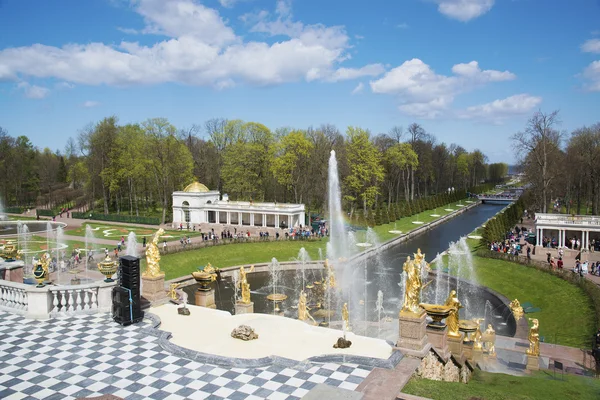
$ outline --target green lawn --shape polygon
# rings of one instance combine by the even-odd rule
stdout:
[[[110,239],[114,239],[116,240],[123,236],[127,237],[128,233],[133,231],[139,238],[143,236],[151,237],[159,228],[147,228],[134,226],[118,225],[111,225],[108,223],[87,223],[78,228],[65,230],[65,234],[68,235],[85,237],[86,225],[90,225],[92,227],[95,238]],[[185,236],[193,237],[201,235],[197,232],[184,230],[183,231],[175,230],[165,230],[165,235],[160,237],[169,240]]]
[[[468,384],[436,381],[414,378],[409,381],[401,392],[438,400],[532,400],[565,399],[579,400],[600,398],[600,380],[578,376],[564,375],[564,382],[559,375],[554,380],[552,374],[547,372],[538,372],[531,376],[519,377],[503,374],[489,373],[477,370]]]
[[[540,334],[546,342],[577,347],[589,347],[589,343],[595,331],[595,315],[592,301],[583,290],[576,286],[555,276],[512,262],[478,257],[474,255],[473,260],[476,279],[478,283],[502,294],[512,300],[516,298],[522,303],[529,302],[536,307],[542,308],[540,312],[528,314],[524,317],[540,319]],[[471,244],[480,242],[473,240],[467,240]],[[444,259],[444,264],[447,265],[447,255]],[[456,274],[456,271],[451,269],[449,273]]]
[[[282,239],[276,242],[248,243],[239,243],[207,247],[201,249],[163,255],[160,262],[161,269],[165,272],[167,280],[190,274],[199,267],[208,263],[221,268],[245,264],[268,262],[274,257],[281,261],[292,261],[303,246],[314,261],[319,259],[318,249],[321,248],[324,256],[327,239],[313,241],[289,240]]]

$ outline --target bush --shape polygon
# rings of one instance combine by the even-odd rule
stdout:
[[[23,208],[19,207],[6,207],[4,210],[5,213],[18,214],[24,213],[23,212]]]
[[[160,219],[156,217],[131,216],[127,215],[119,215],[96,213],[88,213],[72,212],[72,218],[85,219],[97,220],[114,222],[135,223],[153,225],[160,225]]]
[[[36,209],[36,212],[37,216],[43,216],[54,217],[59,214],[57,211],[58,210],[48,209]]]

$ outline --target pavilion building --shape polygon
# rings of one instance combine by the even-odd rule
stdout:
[[[211,190],[199,182],[193,182],[182,191],[176,191],[172,193],[173,207],[173,227],[179,227],[181,223],[184,227],[206,223],[210,224],[272,228],[276,227],[281,228],[305,225],[305,205],[273,202],[230,201],[227,194],[221,195],[218,190]]]
[[[589,248],[589,245],[594,238],[597,242],[600,237],[600,217],[596,216],[582,215],[552,214],[544,213],[535,213],[536,245],[541,246],[544,237],[555,238],[557,242],[558,247],[563,247],[568,246],[567,240],[570,238],[575,238],[580,240],[581,248]]]

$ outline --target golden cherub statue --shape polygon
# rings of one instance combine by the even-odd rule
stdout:
[[[524,313],[523,308],[522,308],[518,299],[514,299],[514,300],[510,302],[509,306],[515,318],[515,319],[519,320],[523,315]]]
[[[530,329],[528,337],[529,343],[529,348],[525,353],[532,356],[540,356],[539,339],[539,323],[538,319],[531,318],[528,320],[532,321],[532,325]]]
[[[347,303],[344,303],[343,307],[342,308],[342,317],[345,331],[350,331],[349,318],[348,308]]]
[[[422,285],[421,274],[421,263],[423,256],[419,250],[414,259],[413,261],[408,255],[402,269],[406,272],[405,292],[404,297],[404,303],[400,313],[422,314],[423,310],[419,305],[420,301]]]
[[[309,312],[310,308],[307,305],[307,298],[306,294],[303,289],[302,291],[301,289],[298,306],[298,319],[303,321],[307,319],[311,319],[316,325],[316,322]]]
[[[483,341],[484,341],[483,345],[485,351],[492,357],[495,353],[495,331],[490,323],[488,326],[484,333]]]
[[[151,277],[156,277],[162,274],[159,263],[160,259],[160,254],[158,246],[158,242],[160,238],[164,233],[164,231],[161,227],[154,235],[152,240],[148,246],[146,250],[146,269],[143,274],[144,276]]]
[[[324,267],[327,271],[329,282],[329,288],[335,288],[336,286],[336,282],[335,275],[333,267],[329,262],[327,258],[324,263]]]
[[[463,308],[459,300],[458,301],[456,290],[452,290],[449,295],[445,303],[445,306],[453,307],[450,315],[446,318],[446,322],[448,326],[448,336],[456,337],[460,337],[459,326],[459,309]]]
[[[474,349],[482,350],[482,333],[480,329],[481,322],[484,321],[484,318],[476,318],[472,320],[477,323],[477,328],[473,336],[473,345]]]
[[[178,299],[178,292],[177,294],[176,290],[180,285],[180,283],[171,283],[170,285],[170,289],[168,293],[171,299],[176,300]]]
[[[45,272],[45,276],[46,278],[49,277],[49,265],[51,260],[48,253],[44,252],[46,253],[43,253],[38,262],[38,264],[42,266],[42,267]]]
[[[252,265],[248,271],[245,270],[243,266],[240,267],[238,286],[241,288],[242,296],[241,302],[248,305],[251,301],[250,296],[250,287],[247,281],[247,272],[252,272],[254,271],[254,265]]]

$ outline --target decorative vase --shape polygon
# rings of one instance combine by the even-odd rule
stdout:
[[[110,257],[111,256],[106,256],[106,258],[101,262],[97,264],[98,266],[99,271],[106,277],[104,281],[108,283],[113,282],[112,275],[114,275],[117,270],[118,266],[116,261],[112,261]]]
[[[211,289],[211,284],[213,280],[214,280],[212,275],[208,273],[199,271],[195,271],[191,274],[199,285],[198,291],[210,291]]]
[[[46,272],[43,268],[41,264],[37,264],[33,271],[33,273],[34,277],[38,283],[39,284],[35,286],[38,288],[42,288],[46,285],[43,283],[46,277]]]

